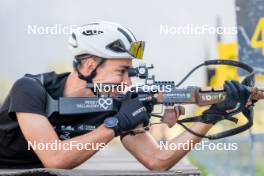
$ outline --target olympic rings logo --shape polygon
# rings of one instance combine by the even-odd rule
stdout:
[[[103,108],[105,110],[109,108],[109,107],[113,102],[114,101],[110,98],[105,98],[107,99],[101,98],[99,98],[98,102],[99,106]]]

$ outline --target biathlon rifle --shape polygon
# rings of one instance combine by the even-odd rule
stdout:
[[[154,68],[152,64],[149,68],[143,64],[138,67],[130,68],[128,72],[130,77],[137,77],[144,80],[145,84],[138,88],[133,87],[128,91],[136,91],[141,102],[150,102],[155,105],[160,104],[166,107],[170,106],[188,104],[195,104],[199,106],[204,106],[219,103],[226,99],[226,91],[222,88],[201,87],[191,86],[184,88],[179,88],[180,86],[194,71],[203,66],[218,65],[227,65],[237,67],[246,71],[247,74],[241,83],[247,87],[251,94],[246,105],[243,110],[230,112],[226,116],[215,114],[209,116],[203,115],[192,117],[188,117],[177,120],[177,123],[184,127],[189,132],[197,136],[212,139],[218,139],[238,134],[250,128],[253,124],[253,119],[254,103],[261,99],[264,99],[264,91],[255,87],[255,70],[250,66],[241,62],[229,60],[208,60],[192,69],[180,82],[176,84],[172,81],[155,81],[155,76],[149,74],[149,70]],[[96,96],[90,97],[60,97],[57,101],[49,97],[46,110],[48,118],[49,116],[56,112],[62,115],[85,114],[102,112],[117,112],[124,97],[124,95],[112,96],[109,94],[101,94],[96,90]],[[208,120],[208,118],[218,118],[222,120],[228,120],[237,123],[238,119],[232,116],[239,113],[242,112],[247,120],[245,124],[216,134],[206,135],[200,134],[187,127],[184,123],[195,122],[204,122]],[[162,115],[152,113],[151,116],[161,117],[162,122],[170,121],[171,120],[164,119]],[[87,88],[93,89],[96,88],[96,84],[87,84]],[[184,110],[180,105],[180,114],[184,114]],[[118,86],[114,84],[105,84],[102,86]],[[163,88],[167,87],[171,88],[168,90]],[[148,91],[145,91],[146,87]]]

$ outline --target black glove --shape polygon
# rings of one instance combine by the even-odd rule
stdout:
[[[221,117],[230,115],[235,114],[242,111],[244,109],[250,95],[250,92],[245,85],[240,84],[239,82],[233,80],[229,81],[225,81],[224,88],[227,94],[226,100],[220,103],[212,105],[209,109],[203,112],[203,116],[206,116],[207,121],[204,122],[214,124],[223,119],[224,118]],[[233,121],[232,117],[229,120]]]
[[[150,100],[152,101],[147,101],[143,102],[143,106],[144,105],[146,109],[149,114],[153,111],[154,107],[155,102],[156,103],[154,99]]]
[[[153,99],[150,101],[144,101],[142,102],[144,106],[146,109],[146,110],[149,114],[153,111],[154,107],[154,104],[157,102],[155,101],[157,100]],[[125,101],[128,100],[132,98],[136,98],[138,97],[138,93],[131,91],[133,92],[130,92],[128,91],[125,96],[123,100],[121,101]],[[151,94],[148,95],[151,96]]]
[[[125,98],[122,103],[119,111],[116,115],[118,122],[117,128],[115,130],[116,136],[120,135],[121,134],[126,131],[134,129],[136,126],[142,123],[143,123],[145,127],[149,122],[149,117],[150,119],[149,113],[146,112],[146,109],[142,103],[143,102],[140,102],[136,94],[130,92],[126,94]]]

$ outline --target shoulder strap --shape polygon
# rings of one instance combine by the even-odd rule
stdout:
[[[33,75],[31,74],[25,74],[25,77],[34,78],[32,79],[38,80],[44,87],[44,74]]]

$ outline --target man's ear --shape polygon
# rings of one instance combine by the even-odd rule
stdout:
[[[86,59],[85,62],[82,63],[82,70],[81,70],[84,75],[89,75],[95,68],[97,64],[97,62],[93,59]]]

